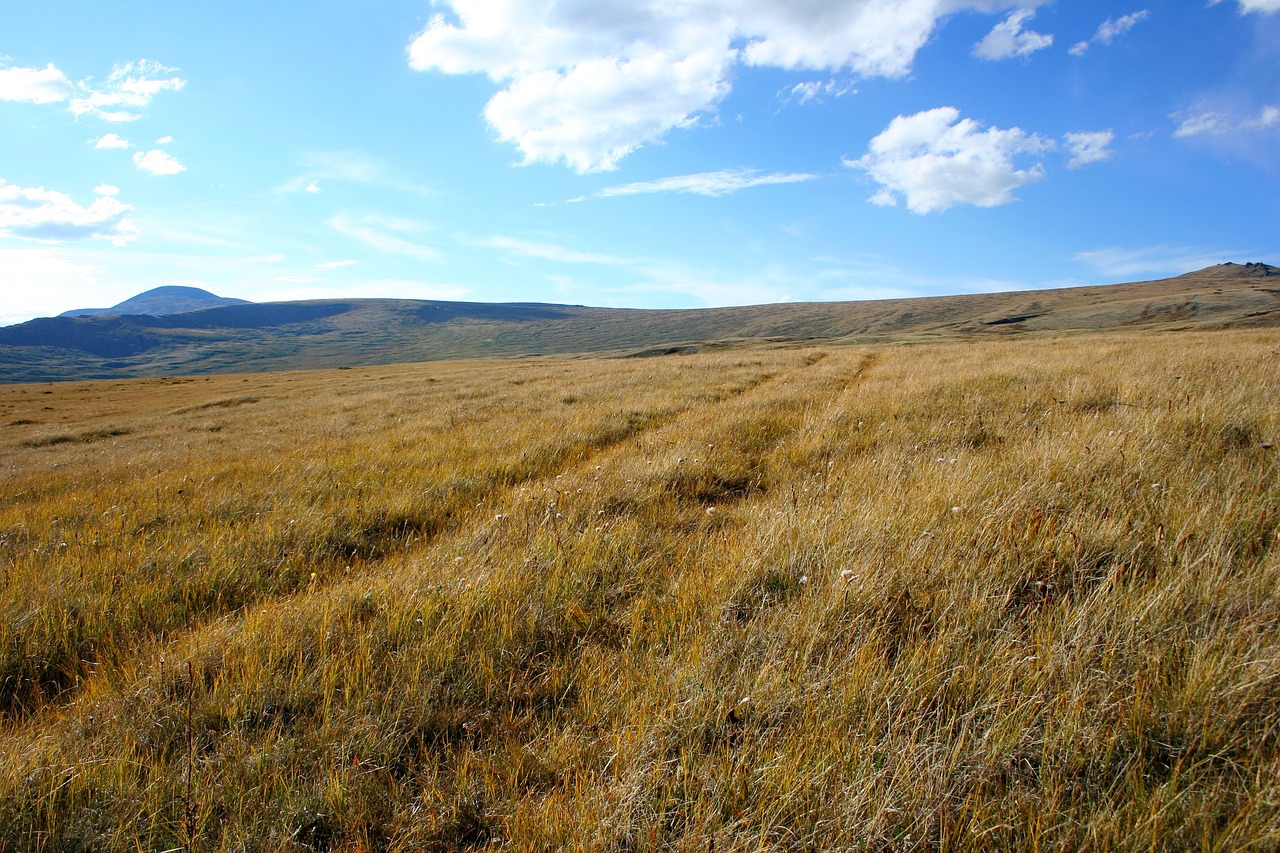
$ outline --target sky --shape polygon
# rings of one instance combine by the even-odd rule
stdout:
[[[420,0],[176,3],[166,0],[42,0],[0,3],[0,324],[115,303],[156,286],[187,285],[253,301],[361,297],[540,302],[650,308],[861,299],[1029,289],[1159,278],[1226,261],[1280,263],[1280,0],[626,0]]]

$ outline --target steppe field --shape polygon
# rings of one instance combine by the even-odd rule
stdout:
[[[929,344],[732,350],[655,358],[454,362],[292,373],[0,386],[0,851],[285,851],[1270,850],[1280,848],[1280,544],[1280,330],[1214,332],[1099,334]]]

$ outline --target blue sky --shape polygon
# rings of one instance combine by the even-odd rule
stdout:
[[[1221,261],[1280,260],[1280,0],[1149,0],[1134,2],[951,0],[631,0],[408,0],[198,4],[45,0],[0,9],[0,324],[116,302],[153,287],[180,283],[254,301],[364,296],[673,307],[927,295],[1101,283],[1174,275]]]

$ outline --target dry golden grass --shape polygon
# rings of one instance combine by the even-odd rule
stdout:
[[[1273,849],[1280,845],[1280,555],[1276,542],[1280,408],[1280,333],[1260,330],[897,347],[756,351],[643,360],[432,364],[268,376],[0,387],[0,850],[510,850]]]

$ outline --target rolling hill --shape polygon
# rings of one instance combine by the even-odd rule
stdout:
[[[0,381],[18,382],[344,367],[429,360],[556,355],[659,355],[711,348],[784,345],[801,342],[830,344],[936,340],[1141,327],[1164,330],[1275,325],[1280,322],[1280,269],[1263,263],[1228,263],[1168,279],[1111,285],[1004,293],[833,303],[793,303],[710,309],[662,310],[616,309],[530,303],[505,304],[374,299],[232,304],[161,316],[142,314],[42,318],[0,329]]]

